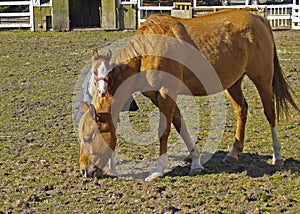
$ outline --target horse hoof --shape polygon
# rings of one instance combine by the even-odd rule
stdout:
[[[191,176],[193,176],[198,175],[202,173],[204,169],[205,168],[201,167],[199,168],[191,169],[188,175]]]
[[[238,158],[228,155],[226,155],[226,156],[223,160],[223,162],[235,162],[239,159]]]
[[[284,160],[282,159],[278,159],[280,160],[273,160],[273,165],[278,166],[283,166],[284,164]]]
[[[155,179],[163,176],[163,173],[157,172],[153,172],[155,173],[151,173],[145,180],[146,181],[153,181]]]

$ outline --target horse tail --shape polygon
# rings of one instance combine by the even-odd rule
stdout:
[[[293,92],[286,80],[283,74],[283,71],[279,63],[278,57],[275,44],[274,42],[274,73],[272,86],[273,88],[273,93],[275,98],[276,106],[276,112],[279,120],[280,115],[281,116],[285,116],[287,117],[289,113],[289,108],[288,103],[289,103],[298,111],[300,111],[297,105],[294,101],[291,94]]]

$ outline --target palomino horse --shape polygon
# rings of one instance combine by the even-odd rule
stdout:
[[[111,68],[109,62],[111,58],[112,54],[109,50],[106,55],[100,55],[97,50],[93,50],[92,59],[93,63],[92,64],[92,68],[90,77],[87,86],[87,91],[91,99],[90,101],[86,103],[91,103],[92,98],[95,93],[98,92],[98,93],[101,97],[105,96],[105,91],[102,91],[102,88],[107,88],[108,80],[110,77],[110,72]],[[131,96],[122,107],[121,111],[136,111],[138,110],[138,106],[135,100],[134,100],[132,96]],[[98,74],[100,74],[103,76],[98,77]],[[95,86],[98,84],[98,87]]]
[[[80,150],[80,169],[82,174],[86,177],[99,177],[103,175],[103,169],[108,161],[111,172],[113,176],[118,176],[116,170],[114,156],[114,152],[116,141],[115,129],[111,119],[110,106],[109,104],[109,108],[102,108],[103,111],[97,112],[97,114],[93,104],[90,105],[82,101],[81,104],[83,109],[85,113],[81,118],[78,127],[79,133],[79,137],[81,141]],[[105,102],[109,103],[106,99]]]
[[[109,62],[112,54],[110,51],[105,55],[100,55],[96,49],[92,55],[93,64],[91,69],[86,76],[82,86],[81,96],[82,100],[81,103],[81,109],[79,109],[76,115],[75,121],[79,121],[79,129],[88,131],[87,132],[81,131],[79,137],[83,143],[87,141],[84,139],[92,139],[86,137],[90,132],[92,130],[101,133],[104,131],[101,128],[100,130],[95,127],[91,129],[84,129],[83,124],[87,125],[87,127],[93,127],[93,125],[97,125],[94,120],[90,118],[91,115],[93,119],[96,115],[96,112],[94,106],[90,105],[94,94],[101,94],[101,91],[97,91],[96,83],[100,80],[93,74],[97,72],[92,71],[95,70],[99,73],[108,74],[110,66],[108,62]],[[88,173],[93,170],[85,170],[85,166],[89,165],[88,160],[89,160],[86,155],[87,152],[83,152],[82,147],[80,150],[81,157],[80,162],[80,166],[82,174],[86,176],[90,176]],[[130,97],[123,106],[121,111],[137,111],[138,107],[133,97]],[[109,117],[110,113],[110,108],[100,106],[98,109],[101,113],[98,113],[96,120],[99,123],[101,119]],[[115,169],[115,163],[113,154],[109,160],[112,175],[117,176],[117,173]],[[102,98],[102,102],[106,103],[111,103],[106,100]],[[94,175],[100,175],[101,170],[97,170],[97,173]],[[93,145],[90,141],[88,141],[90,146]],[[96,149],[92,148],[91,151],[97,151]],[[97,101],[98,107],[101,102]],[[106,87],[106,85],[102,85],[102,87]],[[96,146],[100,143],[95,143]],[[98,140],[98,142],[102,142]]]
[[[171,122],[183,139],[192,157],[190,176],[199,172],[203,169],[200,163],[200,154],[196,146],[191,140],[184,121],[176,104],[177,95],[183,95],[204,96],[224,91],[233,106],[237,120],[237,126],[234,144],[224,160],[237,159],[243,148],[248,105],[242,92],[241,85],[244,75],[248,76],[256,86],[262,101],[265,115],[270,125],[272,135],[273,157],[273,164],[283,164],[283,159],[281,153],[281,146],[276,133],[276,116],[274,102],[275,98],[277,114],[288,113],[288,102],[296,109],[300,111],[292,98],[288,84],[284,78],[279,63],[272,31],[266,19],[242,10],[228,10],[201,17],[190,19],[184,19],[163,15],[151,15],[115,58],[111,72],[101,73],[100,64],[94,71],[97,77],[99,97],[104,96],[108,91],[114,98],[110,100],[112,119],[115,125],[122,101],[136,91],[140,91],[154,103],[160,110],[159,132],[160,146],[160,155],[156,167],[147,179],[147,181],[162,175],[167,165],[167,142],[170,131]],[[95,165],[97,160],[89,162]]]

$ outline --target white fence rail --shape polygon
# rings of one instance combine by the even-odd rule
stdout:
[[[196,4],[197,0],[193,0],[194,4],[193,8],[195,16],[201,14],[200,10],[203,10],[203,13],[213,12],[221,9],[238,8],[249,8],[261,10],[264,10],[266,18],[268,19],[273,29],[300,29],[300,9],[299,0],[293,0],[293,4],[262,5],[248,5],[246,0],[245,5],[231,6],[197,6]],[[14,6],[23,5],[28,6],[28,12],[15,12],[0,13],[0,28],[30,28],[33,32],[34,28],[33,5],[32,0],[26,1],[0,1],[0,6]],[[153,13],[164,13],[171,14],[172,6],[147,6],[143,5],[143,0],[134,0],[137,4],[138,12],[138,24],[145,21],[148,16]]]
[[[171,14],[171,9],[172,11],[173,6],[138,6],[138,23],[140,26],[140,23],[144,22],[148,16],[154,13],[164,13]]]
[[[21,5],[28,6],[28,12],[14,12],[0,13],[0,28],[29,28],[33,31],[34,30],[33,15],[33,6],[32,1],[7,1],[3,2],[0,2],[0,6],[19,6]]]
[[[217,10],[235,8],[249,8],[254,10],[256,9],[264,12],[265,17],[269,20],[270,24],[273,29],[300,29],[300,11],[299,0],[294,0],[293,4],[287,4],[265,5],[248,5],[248,1],[245,1],[245,5],[227,6],[196,6],[197,0],[193,0],[193,6],[194,16],[201,15],[217,11]],[[156,13],[164,13],[171,14],[171,9],[172,11],[173,6],[144,6],[142,0],[138,0],[138,24],[143,23],[149,14]]]
[[[292,25],[291,24],[292,20],[291,22],[293,4],[282,4],[278,5],[268,5],[266,9],[266,16],[270,23],[273,29],[290,29]]]

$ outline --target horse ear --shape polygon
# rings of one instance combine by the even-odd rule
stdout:
[[[92,58],[94,61],[96,57],[97,59],[98,54],[98,50],[96,48],[92,53]]]
[[[80,102],[83,110],[85,111],[83,112],[87,112],[89,109],[89,105],[85,102],[81,100]]]
[[[106,57],[108,60],[109,62],[112,56],[112,54],[111,50],[108,50],[107,54],[106,52]]]
[[[93,104],[92,103],[89,107],[89,111],[92,117],[92,118],[96,118],[96,112],[95,108]]]

